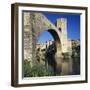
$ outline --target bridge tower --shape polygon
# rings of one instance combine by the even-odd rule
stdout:
[[[67,32],[67,19],[65,18],[59,18],[58,20],[57,18],[56,26],[60,32],[60,37],[61,43],[62,53],[64,53],[68,52],[68,45]]]

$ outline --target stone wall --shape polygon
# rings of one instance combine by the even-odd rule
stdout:
[[[32,64],[32,58],[33,60],[32,56],[33,57],[32,53],[33,49],[32,51],[33,47],[32,42],[32,32],[31,27],[32,29],[30,18],[30,13],[28,11],[27,13],[23,13],[24,23],[24,31],[23,29],[24,35],[24,60],[26,60],[26,59],[30,61]]]

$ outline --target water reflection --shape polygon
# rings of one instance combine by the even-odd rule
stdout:
[[[45,49],[43,49],[39,48],[41,47],[37,48],[37,59],[38,63],[42,64],[45,68],[50,74],[48,75],[52,76],[56,76],[71,75],[80,75],[80,58],[78,54],[76,58],[76,56],[73,56],[69,55],[69,53],[62,54],[58,53],[56,46],[56,43],[55,42],[51,42],[53,43],[47,47],[47,44]]]
[[[80,75],[80,58],[77,57],[71,58],[69,57],[69,58],[62,58],[62,59],[60,58],[61,59],[60,61],[62,61],[61,66],[60,66],[61,68],[59,68],[60,69],[60,72],[58,72],[58,70],[57,70],[57,63],[55,62],[55,58],[53,59],[52,55],[51,57],[50,56],[48,57],[48,70],[49,70],[49,72],[53,72],[54,73],[54,75],[57,75],[57,76],[64,76],[64,75]],[[53,63],[52,61],[54,61]],[[50,57],[50,59],[49,58]],[[51,57],[52,57],[52,58]]]
[[[80,73],[80,58],[79,57],[75,57],[73,58],[63,58],[62,61],[62,73],[61,71],[62,75],[79,75]]]
[[[56,47],[55,43],[53,42],[54,43],[47,48],[45,56],[46,60],[45,59],[46,63],[46,67],[48,68],[49,72],[50,72],[54,75],[56,75],[56,65],[57,67],[56,63],[57,64],[55,59]]]
[[[72,66],[73,70],[72,74],[75,75],[80,75],[80,58],[73,58],[72,61],[73,61],[73,65]]]

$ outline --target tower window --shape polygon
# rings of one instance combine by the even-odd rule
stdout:
[[[60,27],[58,28],[61,33],[61,28]]]

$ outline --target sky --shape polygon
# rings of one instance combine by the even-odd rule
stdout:
[[[43,12],[43,13],[49,20],[50,21],[54,24],[55,24],[57,19],[60,18],[66,18],[67,20],[67,29],[68,39],[73,40],[81,39],[80,38],[80,15],[78,14],[60,14],[62,13],[58,14],[60,13],[55,13]],[[38,40],[39,43],[44,43],[49,40],[53,40],[53,38],[51,34],[49,32],[45,31],[46,32],[43,32],[40,36]]]

